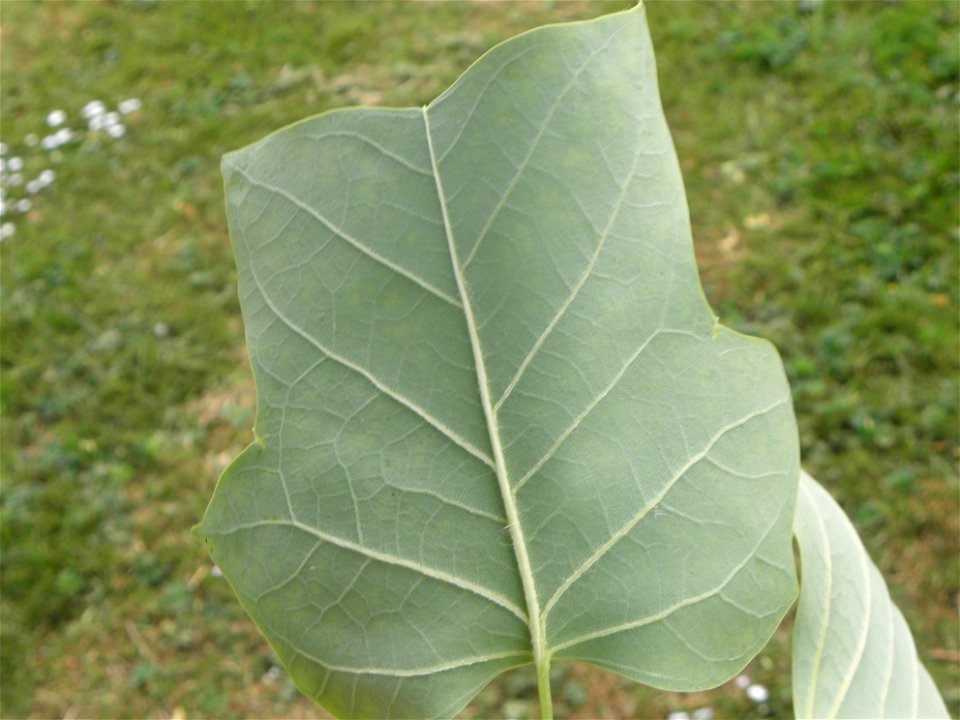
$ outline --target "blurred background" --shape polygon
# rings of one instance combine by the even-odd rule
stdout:
[[[296,691],[189,530],[198,521],[224,464],[251,440],[255,398],[246,358],[218,166],[220,156],[299,118],[344,105],[419,105],[430,101],[492,44],[542,23],[597,16],[625,4],[135,2],[3,2],[0,54],[2,384],[2,483],[0,487],[2,716],[7,717],[326,717]],[[706,294],[725,325],[770,339],[780,348],[792,383],[805,463],[850,514],[914,631],[920,651],[954,714],[960,710],[958,440],[958,39],[960,7],[956,2],[806,2],[699,3],[647,2],[664,103],[683,167]],[[582,665],[555,669],[557,717],[791,717],[788,622],[739,679],[708,693],[681,695],[652,691]],[[484,690],[463,717],[532,718],[537,697],[532,673],[516,670]]]

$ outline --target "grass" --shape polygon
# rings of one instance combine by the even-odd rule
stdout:
[[[31,177],[49,166],[58,174],[0,246],[2,322],[2,483],[0,489],[3,717],[323,716],[297,694],[188,531],[201,515],[220,469],[249,439],[254,407],[217,170],[221,155],[301,117],[348,104],[406,105],[427,103],[492,43],[544,22],[594,16],[621,5],[551,4],[9,3],[0,15],[0,136]],[[954,3],[827,3],[802,14],[795,3],[683,4],[648,2],[664,102],[683,167],[706,292],[725,324],[772,339],[782,352],[794,390],[805,464],[841,501],[883,571],[954,714],[960,710],[958,628],[958,239],[958,6]],[[771,700],[757,707],[733,684],[693,697],[654,692],[582,666],[557,669],[559,717],[664,717],[669,711],[710,706],[718,716],[790,715],[788,639],[784,630],[746,672],[771,689]],[[63,108],[76,129],[80,107],[95,97],[113,105],[129,96],[144,101],[119,141],[90,136],[50,154],[24,145],[28,133],[44,134],[46,112]],[[465,715],[522,717],[534,712],[536,691],[522,670],[485,689]]]

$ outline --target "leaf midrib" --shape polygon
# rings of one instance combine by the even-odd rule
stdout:
[[[542,666],[549,661],[545,645],[542,615],[529,556],[516,501],[511,486],[504,458],[496,411],[490,396],[489,384],[475,319],[461,268],[434,146],[427,105],[422,110],[426,140],[452,266],[464,314],[473,355],[481,404],[488,429],[497,480],[503,503],[526,602],[534,663],[538,669],[538,678]]]

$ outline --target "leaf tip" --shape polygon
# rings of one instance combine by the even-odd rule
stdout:
[[[191,536],[196,540],[202,544],[206,544],[208,538],[202,527],[204,522],[202,521],[191,527],[190,532]]]

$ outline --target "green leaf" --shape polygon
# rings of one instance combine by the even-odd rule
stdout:
[[[797,594],[791,540],[798,465],[797,435],[787,383],[774,347],[718,326],[699,285],[681,176],[659,100],[653,53],[642,7],[592,21],[537,29],[494,48],[425,109],[339,111],[306,120],[225,158],[223,165],[246,331],[259,397],[255,442],[224,472],[198,534],[302,690],[340,716],[422,717],[454,714],[488,681],[509,667],[536,663],[544,714],[549,714],[548,664],[555,659],[582,659],[660,688],[692,690],[716,686],[737,672],[764,645]]]
[[[793,689],[796,715],[801,718],[948,718],[948,712],[930,676],[919,660],[908,625],[891,599],[880,572],[870,560],[851,522],[832,498],[812,477],[802,472],[795,524],[801,557],[802,581],[793,642]]]

